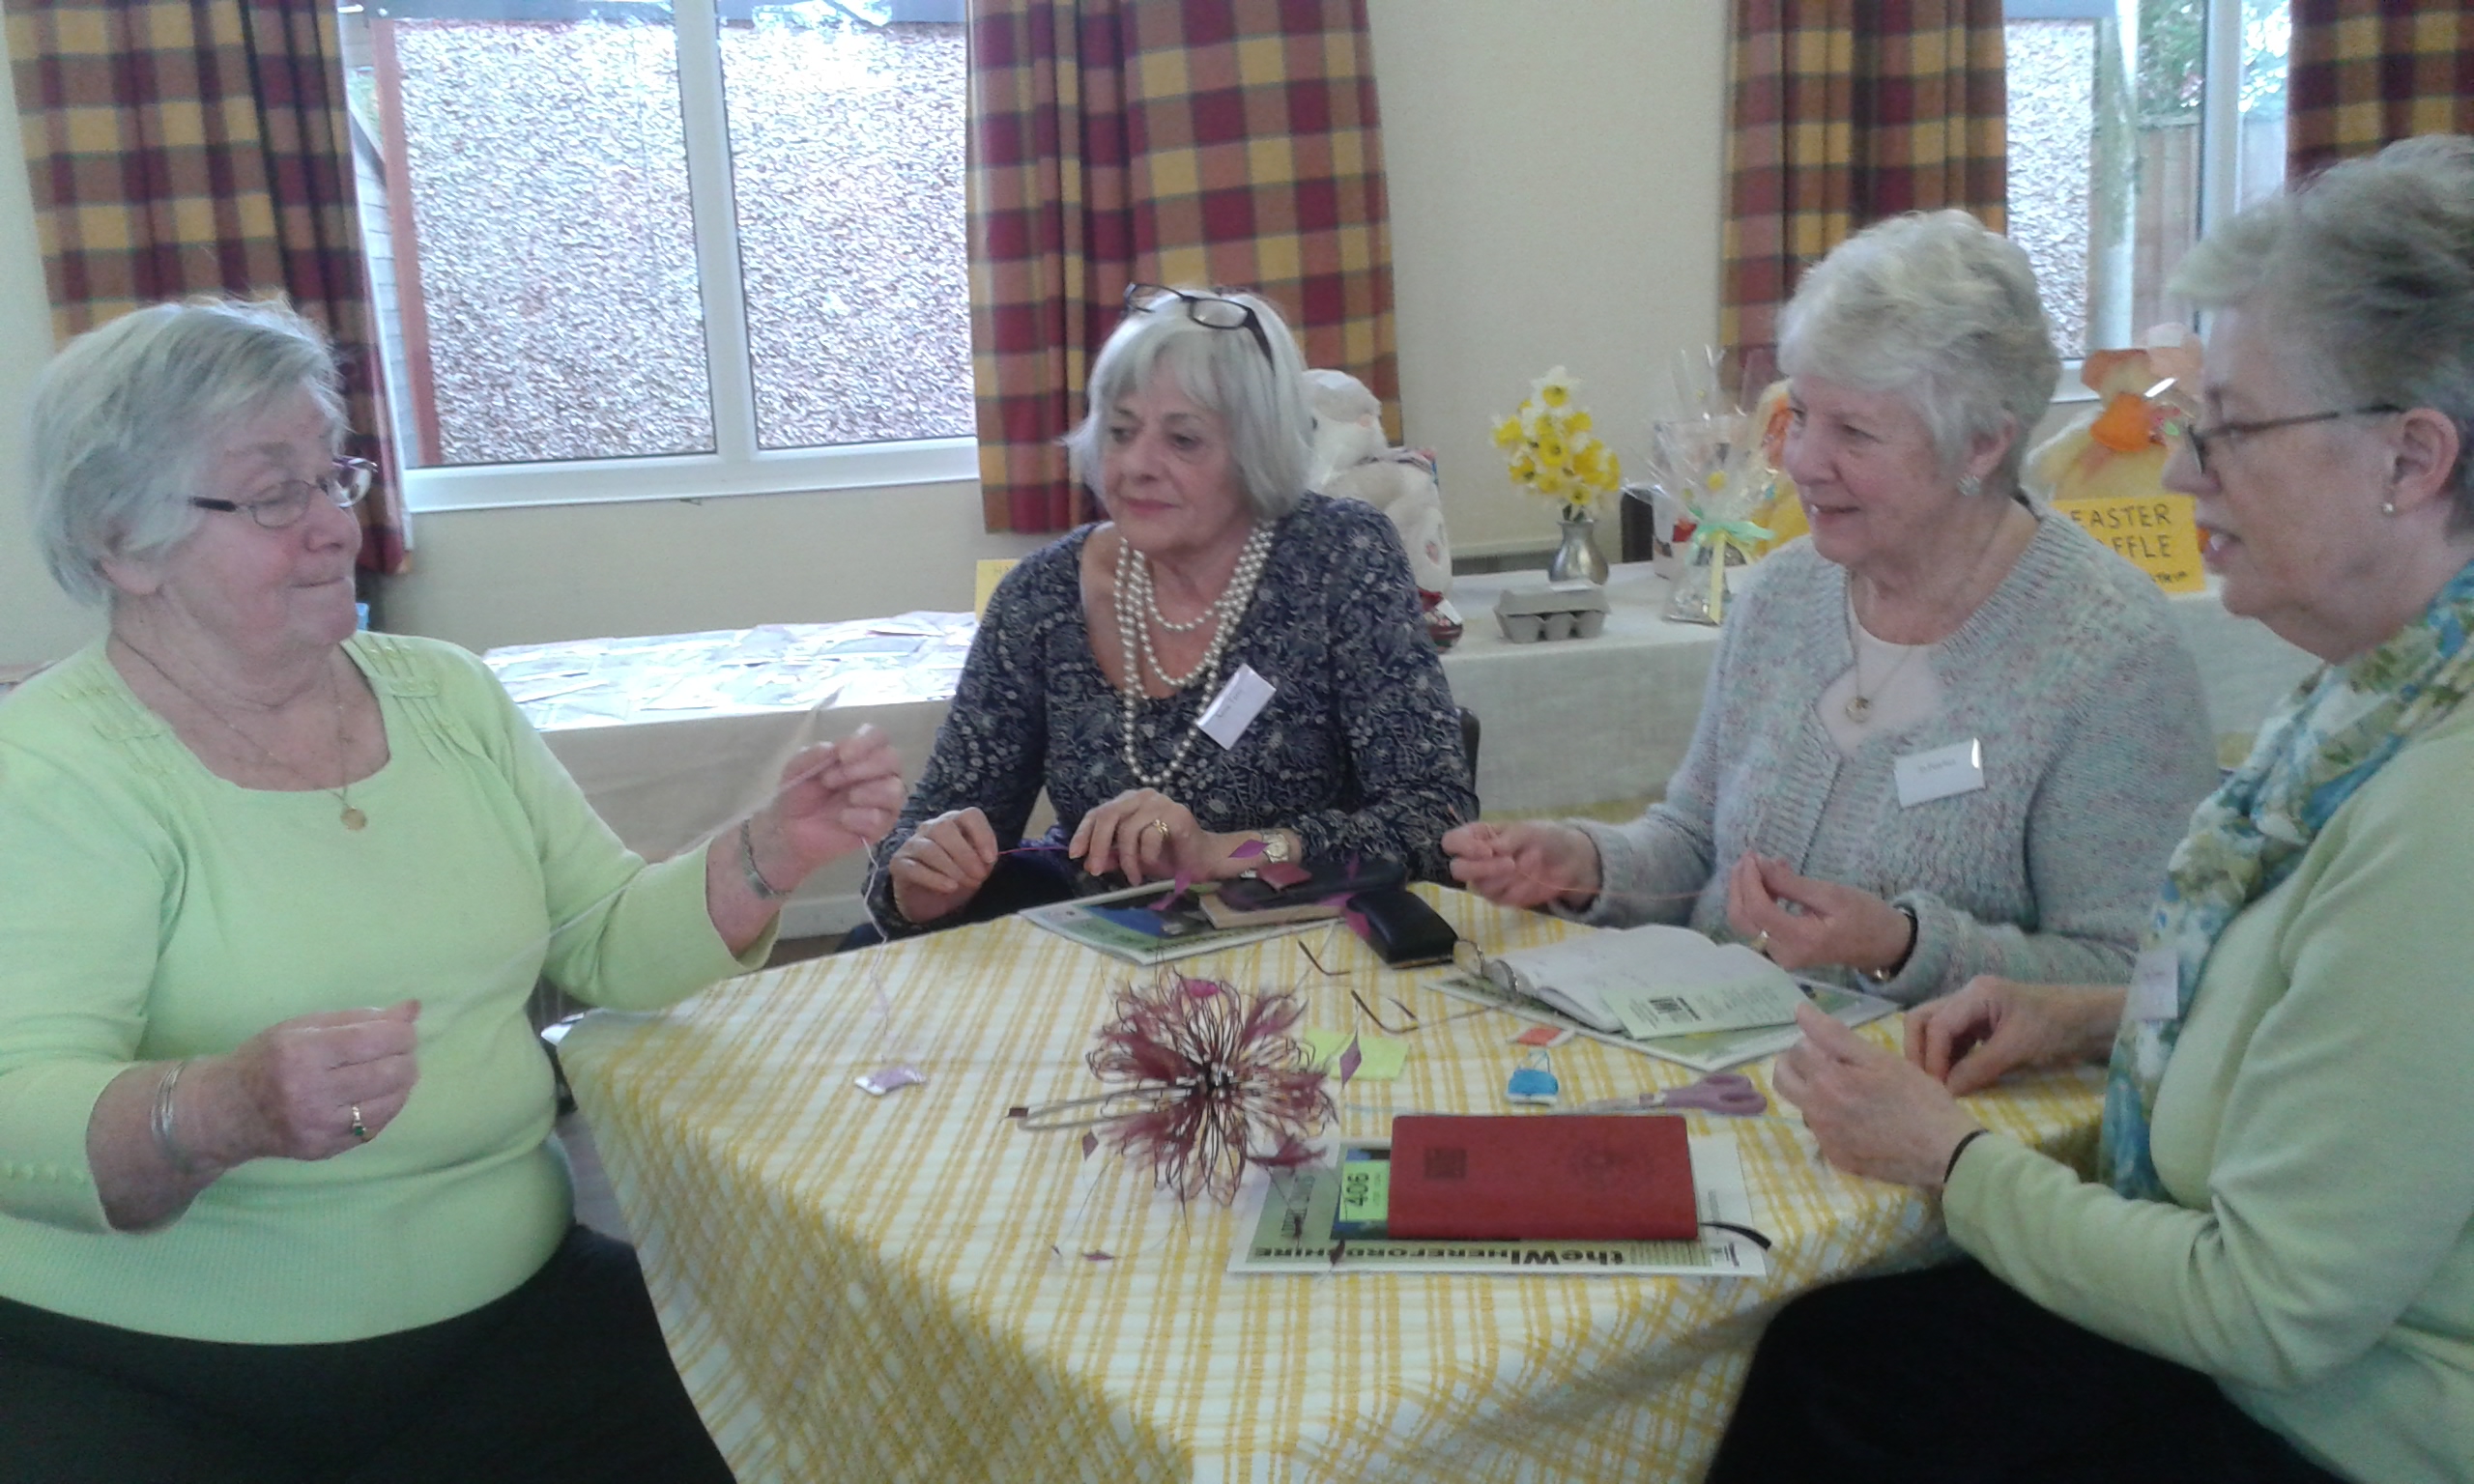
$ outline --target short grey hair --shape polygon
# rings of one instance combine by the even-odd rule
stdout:
[[[2242,212],[2191,249],[2172,277],[2172,287],[2201,308],[2234,308],[2259,321],[2270,339],[2294,352],[2312,389],[2331,406],[2430,408],[2452,419],[2460,432],[2460,453],[2451,479],[2453,530],[2474,528],[2474,138],[2436,134],[2399,141],[2369,157],[2347,160]]]
[[[1959,210],[1905,214],[1877,223],[1844,242],[1805,274],[1781,316],[1779,365],[1790,376],[1809,374],[1865,390],[1900,395],[1924,420],[1945,471],[1958,470],[1975,440],[1999,432],[2006,417],[2016,422],[2011,446],[1984,487],[2006,494],[2014,489],[2029,437],[2051,402],[2061,367],[2027,252]]]
[[[317,327],[279,301],[193,300],[139,309],[75,338],[49,362],[37,382],[29,415],[30,472],[37,543],[54,579],[73,599],[105,603],[115,591],[102,570],[107,558],[151,559],[173,549],[194,531],[202,515],[187,500],[198,493],[219,431],[305,389],[324,408],[337,436],[345,425],[339,377],[329,343]]]
[[[1086,417],[1064,440],[1073,477],[1098,495],[1108,416],[1114,406],[1165,367],[1187,397],[1223,419],[1229,433],[1232,456],[1249,501],[1260,520],[1279,520],[1295,507],[1309,473],[1314,418],[1305,388],[1303,357],[1282,318],[1269,301],[1251,293],[1187,289],[1186,293],[1231,300],[1252,309],[1272,353],[1267,360],[1254,336],[1242,328],[1219,328],[1194,321],[1182,301],[1166,296],[1148,309],[1129,313],[1104,344],[1090,371]]]

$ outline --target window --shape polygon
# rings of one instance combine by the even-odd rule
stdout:
[[[964,51],[962,0],[378,0],[341,5],[362,210],[410,499],[417,509],[970,479],[976,474],[964,200]]]
[[[2191,319],[2191,307],[2164,292],[2171,271],[2204,229],[2283,185],[2288,13],[2285,0],[2007,0],[2005,36],[2008,100],[2010,232],[2034,261],[2060,349],[2072,360],[2090,349],[2134,346],[2157,324]]]

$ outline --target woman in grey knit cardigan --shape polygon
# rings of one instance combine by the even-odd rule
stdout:
[[[1603,926],[1667,921],[1749,942],[1787,967],[1867,985],[1910,1004],[1951,991],[1978,974],[2045,982],[2121,982],[2167,855],[2217,774],[2198,671],[2154,584],[2062,517],[2033,508],[2017,487],[2025,438],[2047,407],[2059,368],[2026,254],[1960,212],[1895,217],[1851,239],[1809,272],[1783,315],[1780,351],[1794,416],[1784,455],[1812,534],[1772,556],[1730,614],[1692,744],[1663,801],[1625,827],[1580,821],[1464,825],[1444,837],[1455,878],[1498,902],[1553,908]]]

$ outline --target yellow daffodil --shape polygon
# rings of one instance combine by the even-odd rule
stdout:
[[[1620,488],[1620,464],[1611,447],[1595,435],[1592,414],[1573,400],[1579,384],[1560,365],[1533,385],[1533,393],[1509,416],[1493,424],[1490,431],[1497,447],[1505,453],[1510,479],[1539,497],[1558,502],[1567,518],[1590,514],[1597,499]]]

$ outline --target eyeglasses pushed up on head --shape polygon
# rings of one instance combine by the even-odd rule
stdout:
[[[1190,319],[1214,329],[1244,329],[1250,332],[1268,362],[1277,365],[1267,334],[1253,307],[1227,296],[1233,291],[1217,288],[1200,295],[1157,284],[1129,283],[1123,300],[1126,313],[1151,312],[1172,300],[1184,302]]]
[[[193,507],[223,513],[245,513],[262,528],[280,529],[296,525],[308,510],[311,500],[323,495],[339,508],[351,509],[368,494],[377,471],[373,463],[354,458],[335,458],[330,472],[318,480],[289,480],[271,487],[262,497],[245,502],[192,496],[188,501]]]

